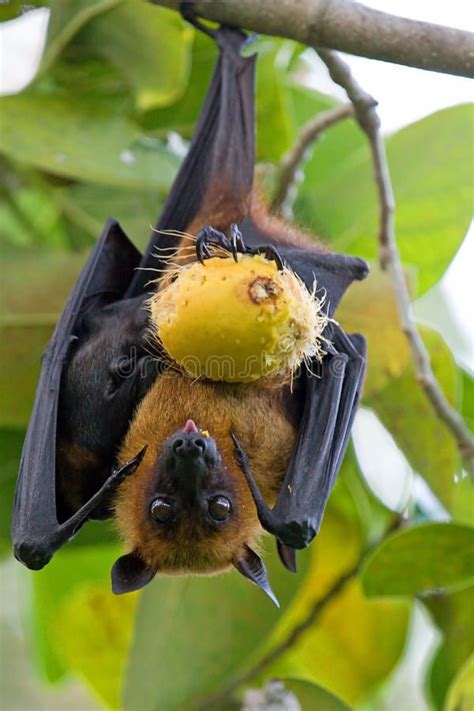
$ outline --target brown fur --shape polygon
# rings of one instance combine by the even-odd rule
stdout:
[[[144,460],[133,476],[122,484],[116,503],[116,521],[121,534],[129,549],[136,549],[149,566],[165,573],[182,573],[189,572],[210,574],[228,568],[242,551],[244,544],[255,545],[261,533],[253,500],[243,473],[236,462],[230,432],[235,433],[249,457],[251,467],[262,493],[270,503],[274,500],[286,470],[296,432],[282,411],[280,391],[262,388],[258,385],[230,385],[191,380],[179,373],[168,373],[157,380],[139,407],[120,454],[120,461],[125,462],[136,454],[144,445],[149,445]],[[162,444],[166,438],[183,426],[188,418],[194,419],[198,427],[209,432],[216,442],[233,485],[235,517],[212,536],[205,535],[197,521],[190,521],[172,537],[164,536],[148,515],[149,499],[148,490]]]
[[[249,216],[258,229],[269,237],[269,242],[275,242],[283,246],[287,246],[308,249],[315,249],[319,251],[327,252],[328,248],[322,243],[314,238],[314,236],[291,223],[280,216],[269,213],[267,207],[258,190],[256,190],[253,196]],[[245,241],[245,233],[243,236]]]

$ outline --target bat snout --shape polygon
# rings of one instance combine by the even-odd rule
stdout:
[[[201,476],[213,470],[220,459],[216,443],[213,438],[198,430],[193,421],[188,421],[184,429],[177,430],[168,440],[163,451],[165,465],[178,474],[191,473]]]
[[[179,458],[195,458],[204,456],[208,448],[207,445],[206,440],[198,431],[194,432],[189,432],[183,431],[175,434],[170,443],[171,451],[173,456]]]

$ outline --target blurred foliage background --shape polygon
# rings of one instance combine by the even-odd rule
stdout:
[[[141,594],[113,598],[109,588],[109,570],[118,552],[115,534],[107,524],[91,524],[42,571],[31,575],[10,558],[9,525],[14,483],[43,350],[74,279],[108,216],[114,216],[139,247],[143,247],[191,136],[217,55],[213,43],[187,26],[177,14],[138,0],[53,0],[46,4],[51,11],[44,55],[36,79],[21,93],[0,98],[0,236],[2,251],[0,440],[2,591],[2,707],[6,709],[189,709],[259,661],[264,653],[286,637],[312,606],[404,514],[397,532],[386,537],[347,585],[325,605],[312,628],[248,686],[258,688],[271,678],[281,678],[306,710],[407,711],[417,709],[465,711],[474,707],[473,648],[473,489],[453,440],[418,387],[387,277],[376,267],[378,210],[367,142],[351,118],[331,128],[310,152],[292,207],[296,223],[323,237],[331,248],[372,260],[370,279],[351,288],[338,316],[347,330],[361,330],[368,338],[370,359],[362,406],[376,416],[405,458],[406,495],[397,503],[368,476],[353,448],[348,453],[318,540],[299,557],[299,572],[295,577],[282,570],[272,550],[267,555],[271,581],[283,606],[279,612],[235,574],[207,579],[158,579]],[[441,279],[463,240],[472,212],[472,107],[462,105],[437,112],[387,138],[387,149],[398,204],[397,239],[415,299]],[[337,102],[304,86],[304,48],[285,40],[261,38],[258,44],[257,153],[262,184],[270,194],[279,162],[306,121]],[[474,390],[471,376],[459,367],[439,333],[422,328],[437,377],[451,402],[473,422]],[[420,626],[433,636],[429,662],[415,672],[426,697],[410,697]],[[0,7],[1,21],[20,13],[21,2]],[[240,689],[219,708],[239,708],[245,689]],[[380,452],[378,465],[382,481],[386,453]]]

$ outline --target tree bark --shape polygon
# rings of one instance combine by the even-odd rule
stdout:
[[[195,0],[196,14],[202,18],[245,28],[251,31],[293,39],[307,45],[334,49],[351,54],[433,71],[474,78],[474,33],[462,30],[396,16],[369,8],[351,0]],[[150,0],[155,4],[178,10],[179,0]]]

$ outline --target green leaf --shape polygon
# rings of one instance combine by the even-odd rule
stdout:
[[[276,161],[280,159],[285,151],[289,149],[294,138],[295,130],[291,109],[291,97],[285,81],[287,76],[285,68],[279,65],[278,56],[285,44],[283,40],[266,40],[264,51],[259,53],[258,64],[256,94],[257,136],[257,159],[265,161]]]
[[[38,663],[49,681],[56,681],[66,674],[67,661],[57,644],[58,611],[63,603],[69,600],[77,590],[88,584],[98,584],[104,587],[109,585],[110,569],[120,552],[114,545],[90,546],[73,548],[69,547],[58,552],[45,569],[32,573],[34,588],[34,614],[33,625]]]
[[[324,610],[315,626],[303,636],[285,661],[286,664],[293,664],[300,674],[322,685],[351,705],[359,702],[387,676],[397,663],[404,649],[411,607],[404,601],[386,600],[368,601],[363,594],[359,580],[355,579],[347,584],[341,592]]]
[[[434,711],[445,711],[445,701],[450,685],[465,662],[474,651],[474,627],[472,623],[472,618],[474,607],[474,588],[472,587],[449,595],[439,595],[424,597],[423,602],[430,612],[434,621],[444,635],[444,640],[435,654],[428,671],[427,680],[428,693]]]
[[[298,701],[302,711],[349,711],[349,707],[341,700],[323,688],[309,681],[301,679],[283,678],[282,680],[286,689],[294,693]]]
[[[471,177],[472,147],[466,139],[472,124],[473,110],[472,106],[459,106],[439,111],[401,130],[386,140],[389,164],[397,203],[396,222],[397,240],[403,261],[420,267],[420,293],[424,292],[440,278],[462,242],[472,214]],[[334,249],[374,260],[377,253],[377,230],[379,210],[368,147],[363,145],[358,152],[350,152],[350,159],[341,161],[340,169],[314,184],[312,180],[312,165],[306,169],[306,179],[300,191],[298,215],[314,214],[313,220],[329,238]],[[319,160],[317,148],[312,159],[315,163]]]
[[[468,586],[474,582],[474,529],[464,526],[446,523],[431,523],[411,528],[397,533],[386,540],[371,554],[364,568],[363,577],[364,590],[368,596],[414,595],[439,589],[454,589]]]
[[[45,73],[65,47],[83,26],[93,18],[108,10],[124,0],[49,0],[50,14],[46,43],[40,67],[40,73]]]
[[[102,184],[133,188],[167,190],[177,170],[178,160],[158,140],[149,140],[139,133],[138,129],[122,115],[117,115],[107,110],[106,103],[98,101],[76,102],[73,95],[43,95],[31,92],[1,98],[2,128],[0,135],[0,151],[14,160],[31,165],[54,174]]]
[[[120,596],[111,595],[109,580],[105,585],[84,585],[79,587],[61,601],[57,613],[54,633],[58,655],[64,660],[71,671],[85,680],[87,685],[111,708],[120,709],[123,678],[133,634],[133,625],[139,592]]]
[[[462,382],[462,406],[461,411],[463,416],[467,421],[470,426],[474,426],[474,377],[466,371],[461,370]]]
[[[186,138],[190,138],[208,87],[217,57],[217,52],[214,41],[200,32],[195,32],[191,57],[190,76],[186,89],[181,97],[170,106],[150,110],[139,115],[137,119],[142,127],[147,131],[152,131],[162,135],[167,131],[176,131]]]
[[[407,630],[410,605],[404,601],[389,601],[387,606],[378,607],[379,601],[369,601],[363,596],[360,582],[356,576],[345,585],[342,591],[328,602],[311,628],[294,643],[290,650],[265,672],[270,678],[299,677],[322,686],[352,706],[357,701],[366,696],[393,668],[401,654]],[[351,486],[352,476],[355,472],[354,456],[346,457],[341,475],[332,494],[320,533],[311,546],[311,565],[308,574],[290,611],[280,623],[271,640],[272,644],[286,638],[296,624],[306,617],[309,608],[326,595],[338,580],[358,562],[365,539],[377,534],[378,523],[366,533],[367,521],[362,518],[367,512],[369,521],[372,517],[372,510],[359,508],[358,491]]]
[[[14,496],[14,492],[25,432],[21,430],[10,430],[2,429],[0,432],[0,450],[2,453],[2,459],[0,469],[0,554],[3,555],[11,550],[11,538],[10,534],[12,511]]]
[[[470,711],[474,706],[474,656],[471,656],[465,663],[452,683],[449,689],[446,701],[446,711]]]
[[[19,0],[9,0],[8,4],[2,4],[0,7],[0,22],[8,21],[14,19],[20,15],[22,10],[22,2]]]
[[[66,216],[96,239],[100,234],[105,224],[106,220],[112,217],[118,221],[125,232],[138,248],[143,249],[147,243],[151,233],[151,226],[155,224],[161,206],[159,197],[156,191],[134,190],[83,183],[79,183],[69,187],[53,189],[54,196]]]
[[[407,601],[387,600],[367,600],[363,593],[360,580],[354,576],[323,609],[312,627],[306,631],[283,657],[266,671],[270,678],[289,676],[304,678],[324,687],[351,706],[357,703],[379,684],[394,667],[403,651],[409,621],[410,605]],[[308,608],[325,595],[342,575],[352,568],[359,558],[362,544],[361,526],[355,506],[352,515],[348,510],[334,509],[332,505],[328,508],[319,536],[311,546],[312,565],[289,616],[290,620],[282,620],[274,638],[278,641],[298,622],[305,618]]]
[[[411,358],[401,376],[392,378],[386,387],[368,398],[368,402],[384,425],[389,430],[414,470],[422,475],[443,504],[450,510],[453,509],[457,485],[455,475],[460,466],[459,455],[454,439],[444,423],[437,417],[431,404],[417,380]],[[440,335],[423,327],[421,333],[430,355],[434,373],[445,395],[452,404],[456,404],[458,392],[458,371],[451,354]]]
[[[20,252],[4,261],[4,271],[1,288],[2,311],[0,315],[0,355],[3,365],[0,374],[0,386],[2,390],[2,398],[0,410],[0,425],[4,427],[25,427],[30,415],[40,367],[40,358],[52,334],[55,324],[86,255],[41,252],[27,255]]]
[[[348,332],[361,332],[367,340],[368,352],[368,369],[364,387],[364,394],[367,399],[388,385],[393,379],[402,374],[407,364],[410,354],[407,340],[400,327],[400,322],[390,277],[374,263],[367,279],[362,282],[353,283],[342,300],[337,312],[337,319]]]
[[[263,593],[234,571],[223,576],[186,578],[180,577],[158,579],[146,588],[139,605],[135,639],[131,653],[125,690],[125,709],[159,708],[163,711],[192,707],[192,700],[213,692],[229,677],[237,673],[239,668],[253,658],[282,614],[264,597]],[[284,570],[274,554],[265,557],[269,570],[269,576],[284,611],[303,576],[302,572],[292,577]]]
[[[188,80],[190,52],[193,30],[176,12],[133,0],[120,4],[104,14],[100,14],[83,29],[79,40],[93,52],[98,53],[117,68],[124,76],[134,91],[138,110],[144,110],[170,104],[180,96]]]
[[[17,187],[12,190],[2,186],[0,190],[0,215],[2,226],[0,241],[5,241],[11,246],[28,247],[39,245],[52,248],[66,248],[68,244],[65,226],[51,195],[48,191],[32,187]]]
[[[324,191],[329,181],[343,172],[346,164],[350,166],[360,150],[366,150],[366,140],[354,119],[348,118],[329,128],[312,146],[307,161],[304,165],[304,179],[299,189],[294,208],[295,219],[315,234],[329,240],[333,236],[328,230],[327,222],[324,218],[324,212],[328,207],[319,205],[319,193]],[[335,99],[305,87],[293,86],[292,93],[294,110],[299,128],[319,114],[332,108],[338,104]],[[333,198],[330,199],[338,204],[338,210],[342,211],[341,203]]]

